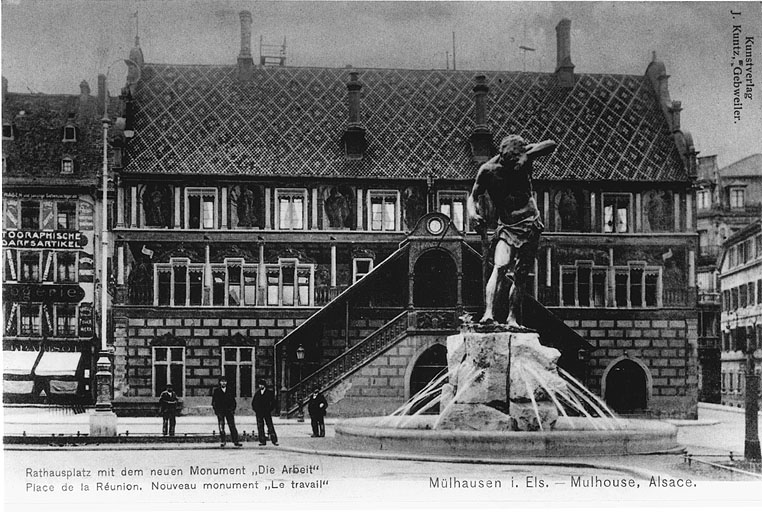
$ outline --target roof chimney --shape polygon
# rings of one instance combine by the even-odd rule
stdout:
[[[672,101],[670,111],[672,115],[672,124],[671,122],[673,132],[681,130],[681,111],[682,109],[680,101]]]
[[[250,80],[253,74],[253,61],[251,53],[251,36],[252,16],[249,11],[242,11],[239,13],[241,30],[241,46],[238,61],[239,79],[244,80]]]
[[[474,94],[475,106],[475,127],[469,138],[473,158],[475,162],[482,163],[488,160],[492,153],[493,149],[492,135],[487,122],[487,97],[489,89],[485,75],[475,75],[474,80],[475,84],[472,90]]]
[[[571,21],[565,18],[560,21],[556,27],[557,39],[557,60],[556,73],[559,79],[559,84],[563,87],[572,87],[574,84],[574,65],[571,59],[571,42],[570,37]]]
[[[354,160],[362,159],[363,154],[367,147],[367,142],[365,136],[366,131],[361,122],[361,106],[360,102],[363,85],[359,80],[359,73],[351,70],[349,74],[350,78],[346,85],[348,92],[348,123],[342,136],[342,142],[345,153],[349,159]]]

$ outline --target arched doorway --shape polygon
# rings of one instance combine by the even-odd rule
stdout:
[[[437,343],[432,346],[423,352],[417,360],[410,376],[410,397],[414,396],[428,385],[433,380],[447,372],[447,350],[444,345]],[[411,412],[416,412],[422,408],[438,395],[436,394],[443,384],[448,383],[445,378],[431,395],[422,397],[412,407]],[[426,411],[426,414],[437,414],[439,411],[439,404]]]
[[[622,359],[610,368],[605,378],[605,401],[616,413],[632,413],[646,410],[648,399],[648,380],[645,370],[637,363],[631,359]]]
[[[432,250],[421,255],[416,262],[414,270],[414,289],[413,302],[415,307],[429,308],[448,307],[457,307],[457,270],[455,262],[449,254],[441,250]]]

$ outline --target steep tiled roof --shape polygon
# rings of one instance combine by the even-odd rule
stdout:
[[[346,159],[340,141],[348,119],[347,69],[282,67],[255,68],[251,81],[239,82],[236,66],[169,65],[147,64],[143,69],[136,97],[136,135],[130,146],[131,161],[124,171],[138,173],[171,173],[287,176],[424,178],[432,171],[442,178],[473,178],[477,165],[472,160],[468,138],[474,127],[474,75],[485,74],[489,88],[488,122],[496,143],[502,136],[516,132],[533,141],[551,138],[560,143],[558,151],[536,164],[536,179],[680,181],[688,179],[654,92],[646,76],[579,74],[572,90],[559,87],[555,75],[543,73],[381,69],[355,69],[363,86],[361,108],[368,146],[361,161]]]
[[[101,117],[98,113],[97,97],[91,96],[7,93],[4,99],[3,108],[4,123],[14,123],[14,138],[3,142],[3,153],[7,164],[2,178],[6,184],[20,185],[37,183],[80,184],[84,182],[94,183],[102,168],[102,132]],[[68,122],[70,113],[78,132],[76,142],[63,142],[63,128]],[[72,175],[61,175],[61,161],[66,155],[76,161],[76,172]],[[116,113],[119,104],[112,98],[110,111]]]

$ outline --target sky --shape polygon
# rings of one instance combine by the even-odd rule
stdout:
[[[571,58],[578,73],[644,74],[653,52],[666,64],[671,99],[683,102],[682,127],[691,133],[700,156],[716,155],[721,167],[762,150],[762,4],[737,2],[578,2],[440,1],[415,2],[333,1],[153,0],[2,0],[2,71],[11,92],[78,93],[81,80],[87,80],[95,92],[98,73],[108,74],[109,88],[115,94],[127,74],[121,59],[126,58],[138,33],[146,62],[185,64],[235,64],[240,46],[240,10],[252,12],[252,54],[258,55],[260,35],[269,44],[287,42],[287,65],[301,66],[407,68],[424,69],[453,67],[453,52],[457,70],[555,71],[556,56],[555,26],[563,18],[571,19]],[[744,99],[739,119],[734,120],[733,27],[741,25],[741,58],[747,36],[754,37],[752,100]],[[535,48],[525,54],[518,46]]]

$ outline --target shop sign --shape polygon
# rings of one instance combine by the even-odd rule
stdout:
[[[79,337],[94,337],[93,303],[88,302],[86,303],[81,303],[79,307]]]
[[[3,248],[36,249],[45,249],[62,250],[79,249],[87,244],[87,240],[80,231],[35,231],[13,230],[3,230],[2,244]]]
[[[79,285],[65,285],[25,284],[3,284],[3,294],[5,299],[11,302],[49,302],[78,303],[85,297],[85,292]]]

